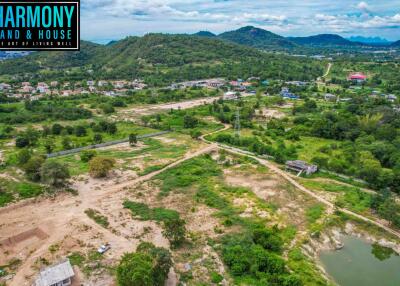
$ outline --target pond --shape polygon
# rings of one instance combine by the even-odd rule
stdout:
[[[334,280],[338,285],[343,286],[395,286],[400,285],[400,257],[392,249],[379,246],[375,244],[372,245],[361,239],[349,236],[343,238],[344,247],[340,250],[334,251],[328,251],[320,253],[320,259],[326,271]]]

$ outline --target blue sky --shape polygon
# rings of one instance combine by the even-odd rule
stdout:
[[[322,33],[336,33],[346,37],[353,35],[370,36],[378,36],[393,40],[400,40],[400,0],[363,1],[341,0],[290,0],[286,1],[274,0],[206,0],[202,1],[194,0],[81,0],[81,30],[83,39],[101,42],[123,38],[129,35],[141,35],[151,32],[174,33],[192,33],[202,30],[207,30],[217,33],[236,29],[243,26],[251,25],[266,29],[285,36],[304,36]]]

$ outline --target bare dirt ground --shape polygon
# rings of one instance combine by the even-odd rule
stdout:
[[[78,195],[60,194],[54,198],[41,198],[29,203],[23,202],[0,209],[0,240],[2,244],[0,248],[0,265],[6,264],[13,258],[19,258],[22,262],[15,275],[8,283],[17,286],[29,285],[40,266],[37,262],[44,258],[48,261],[55,262],[57,258],[62,257],[76,250],[84,252],[95,249],[103,243],[108,242],[112,245],[112,249],[104,256],[111,264],[119,259],[124,252],[134,251],[141,238],[152,242],[158,246],[168,247],[168,243],[162,235],[160,227],[154,223],[141,221],[132,219],[130,213],[123,209],[122,203],[129,193],[128,188],[133,188],[137,185],[150,179],[164,170],[177,165],[186,160],[211,151],[215,149],[216,145],[210,145],[187,153],[182,159],[176,161],[163,169],[141,177],[116,183],[111,179],[102,180],[94,179],[86,179],[75,182],[74,189],[78,190]],[[96,209],[109,219],[110,225],[107,229],[97,224],[83,212],[89,208]],[[48,248],[55,245],[59,246],[57,250],[51,254]]]
[[[318,202],[298,191],[288,184],[280,177],[276,174],[268,171],[260,172],[252,168],[248,168],[244,171],[238,172],[231,169],[224,170],[225,181],[229,184],[235,186],[241,186],[250,189],[259,198],[272,205],[276,208],[276,212],[265,214],[271,224],[277,224],[282,227],[295,226],[297,230],[304,231],[307,229],[307,222],[305,214],[307,208],[317,203]]]
[[[175,110],[181,110],[193,108],[199,106],[206,104],[210,104],[214,101],[219,99],[221,97],[204,97],[206,98],[201,98],[185,101],[173,103],[158,104],[154,105],[150,105],[139,107],[130,108],[122,110],[117,114],[119,115],[114,115],[114,117],[121,117],[127,120],[140,117],[146,115],[156,114],[155,113],[168,111],[172,109]],[[247,97],[252,96],[254,94],[242,93],[241,97]]]
[[[267,108],[263,108],[262,110],[261,108],[261,113],[259,112],[255,113],[258,114],[258,115],[268,119],[281,119],[287,116],[286,115],[286,114],[278,110],[274,109]]]

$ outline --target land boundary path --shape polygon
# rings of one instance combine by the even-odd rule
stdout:
[[[11,286],[18,286],[27,285],[27,278],[31,275],[32,271],[31,267],[37,259],[48,252],[49,246],[56,243],[71,232],[73,223],[76,224],[83,223],[103,234],[107,241],[113,241],[118,245],[131,248],[134,244],[121,235],[115,234],[110,230],[101,227],[94,222],[90,220],[84,212],[88,208],[100,209],[105,216],[110,214],[102,207],[102,203],[112,198],[123,201],[124,195],[128,188],[132,188],[153,178],[159,174],[184,162],[191,159],[218,149],[218,145],[214,143],[196,150],[192,150],[179,159],[173,162],[161,169],[152,173],[123,182],[98,188],[91,188],[79,191],[77,196],[72,196],[62,195],[59,199],[45,198],[36,200],[29,203],[22,202],[6,207],[7,211],[0,212],[0,221],[5,223],[0,226],[1,239],[5,239],[16,234],[21,233],[35,227],[43,227],[50,230],[47,233],[48,237],[42,241],[41,245],[30,253],[24,260],[18,271],[10,282]],[[116,205],[111,212],[116,213],[123,210],[123,205],[121,203]]]
[[[363,221],[374,225],[384,230],[400,239],[400,233],[392,229],[381,223],[374,220],[353,212],[347,209],[338,207],[324,198],[320,196],[314,192],[306,188],[302,185],[293,179],[291,176],[271,162],[264,159],[262,159],[251,153],[237,148],[221,144],[218,144],[218,147],[232,153],[240,155],[249,157],[254,159],[274,172],[287,180],[291,184],[298,189],[314,198],[328,207],[332,211],[339,211],[343,213],[347,214]],[[206,143],[210,141],[205,140]]]

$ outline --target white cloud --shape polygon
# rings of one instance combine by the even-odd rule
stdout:
[[[286,35],[307,35],[319,33],[344,33],[380,35],[395,39],[400,38],[400,12],[398,0],[380,0],[379,5],[371,6],[366,2],[355,2],[351,5],[348,0],[337,0],[333,1],[319,0],[300,1],[296,0],[278,1],[253,0],[249,1],[239,0],[222,1],[209,0],[82,0],[82,31],[84,35],[96,35],[92,37],[120,38],[128,34],[136,34],[140,35],[146,32],[186,32],[190,33],[199,30],[209,30],[217,33],[238,28],[245,25],[252,25]]]
[[[362,1],[363,2],[358,3],[357,8],[363,12],[366,13],[370,13],[371,11],[370,7],[369,6],[366,2]]]

